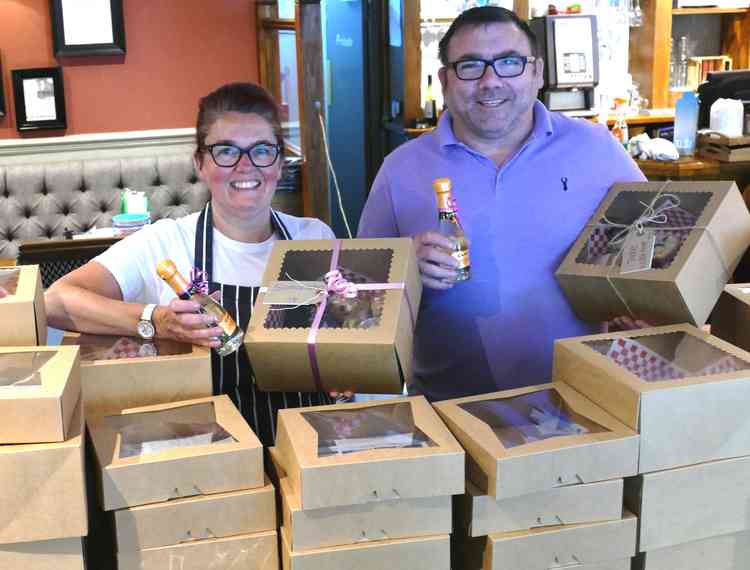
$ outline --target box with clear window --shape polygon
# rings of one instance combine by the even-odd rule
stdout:
[[[750,351],[750,283],[727,284],[711,315],[711,333],[716,336],[744,350]]]
[[[433,406],[467,451],[468,477],[481,491],[498,500],[550,490],[559,487],[631,476],[637,472],[638,435],[611,415],[565,384],[555,383],[516,389],[438,402]]]
[[[39,266],[35,265],[10,267],[0,267],[0,287],[6,291],[7,296],[0,298],[0,320],[7,325],[0,328],[0,346],[28,346],[45,345],[47,341],[47,323],[44,297]]]
[[[639,473],[643,473],[726,458],[750,455],[750,426],[746,420],[747,403],[750,399],[750,354],[698,328],[685,324],[564,339],[555,341],[553,373],[555,380],[570,385],[640,434]]]
[[[71,345],[80,347],[81,388],[86,418],[117,413],[124,409],[211,396],[213,392],[211,369],[210,350],[204,347],[167,339],[153,339],[149,341],[135,337],[85,334],[66,332],[62,341],[62,345]]]
[[[263,286],[256,302],[245,339],[258,387],[270,391],[350,391],[362,393],[402,393],[403,385],[412,377],[412,359],[413,331],[421,296],[421,283],[413,241],[408,238],[382,239],[278,241],[274,245],[263,279]]]
[[[379,502],[388,500],[455,495],[464,493],[464,451],[423,396],[338,405],[279,410],[276,444],[277,457],[302,510]]]
[[[647,182],[617,183],[612,187],[571,248],[556,272],[556,276],[576,315],[586,322],[599,322],[622,316],[630,316],[657,325],[687,322],[698,325],[704,324],[750,242],[750,214],[735,183],[731,181]]]
[[[78,347],[60,347],[33,346],[29,347],[0,347],[0,417],[4,418],[0,424],[0,444],[61,442],[67,439],[70,430],[75,430],[72,419],[81,394]]]
[[[100,504],[105,511],[201,495],[261,487],[264,483],[262,445],[229,398],[220,396],[129,409],[117,414],[89,419],[88,426],[96,456],[99,481]]]

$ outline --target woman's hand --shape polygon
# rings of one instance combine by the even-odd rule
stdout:
[[[450,253],[454,248],[454,243],[451,239],[436,232],[424,232],[414,237],[417,248],[416,252],[423,285],[431,288],[444,290],[449,289],[455,284],[458,274],[459,263]]]
[[[198,345],[214,348],[221,346],[218,338],[224,331],[216,325],[216,319],[213,315],[199,313],[200,306],[193,301],[173,299],[168,306],[158,306],[154,311],[152,319],[156,330],[156,337],[161,338],[167,338]]]

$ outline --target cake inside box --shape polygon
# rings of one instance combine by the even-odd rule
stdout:
[[[574,411],[555,389],[546,389],[516,396],[462,403],[460,407],[490,426],[505,448],[510,448],[550,438],[608,431],[604,427]]]
[[[20,275],[20,269],[0,269],[0,286],[10,295],[15,295],[17,291],[17,288]]]
[[[577,263],[594,265],[621,266],[621,251],[629,228],[640,218],[644,219],[642,228],[654,230],[655,243],[651,268],[656,269],[665,269],[671,266],[680,250],[712,196],[709,192],[675,192],[663,193],[643,191],[622,191],[615,198],[607,209],[605,215],[592,230],[584,246],[576,258]]]
[[[0,354],[0,390],[9,388],[32,387],[41,387],[41,379],[39,371],[56,353],[52,351],[31,351],[29,352],[16,352]]]
[[[119,450],[118,457],[125,458],[164,452],[168,450],[218,444],[237,442],[217,421],[213,402],[188,405],[150,412],[127,414],[105,417],[104,421],[118,433]]]
[[[405,402],[355,409],[303,412],[302,416],[316,431],[318,438],[318,456],[325,456],[377,449],[435,447],[435,443],[415,425],[410,403]]]
[[[684,332],[674,332],[628,338],[621,338],[590,341],[584,341],[585,345],[610,359],[642,380],[649,382],[705,376],[750,369],[750,364],[697,337]]]
[[[64,337],[62,341],[63,345],[78,345],[80,349],[80,359],[85,362],[100,360],[110,360],[130,358],[139,358],[155,356],[170,356],[190,354],[193,350],[191,345],[167,339],[154,339],[150,341],[134,337],[82,334],[75,337]]]
[[[297,282],[310,290],[306,303],[295,305],[275,305],[270,308],[263,327],[271,329],[290,328],[308,328],[312,325],[319,302],[327,303],[319,328],[358,328],[365,329],[380,326],[386,291],[380,290],[360,290],[351,298],[333,292],[326,297],[322,294],[325,276],[331,269],[332,250],[318,250],[306,251],[294,250],[285,253],[277,280],[281,282]],[[337,268],[346,281],[357,284],[371,284],[388,283],[394,250],[388,249],[345,250],[340,250]]]

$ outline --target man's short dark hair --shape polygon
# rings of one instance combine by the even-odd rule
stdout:
[[[453,35],[461,29],[467,27],[475,27],[495,23],[511,23],[524,33],[530,43],[531,55],[538,56],[538,42],[536,36],[527,23],[512,11],[501,7],[490,6],[472,8],[463,12],[454,20],[446,33],[440,41],[438,55],[442,65],[446,66],[450,63],[448,59],[448,47]]]

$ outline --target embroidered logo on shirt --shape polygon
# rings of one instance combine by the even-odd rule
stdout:
[[[563,191],[568,191],[568,178],[566,177],[561,177],[561,179],[562,187]]]

